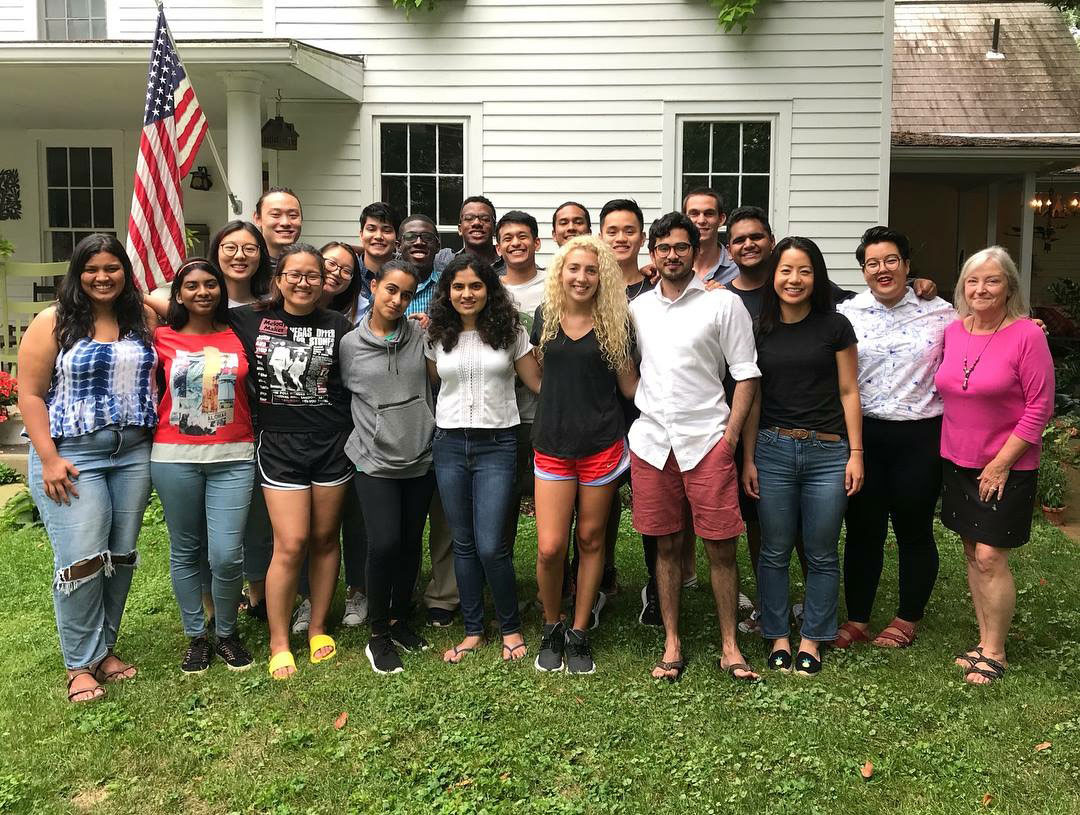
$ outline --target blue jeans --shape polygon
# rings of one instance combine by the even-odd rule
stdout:
[[[760,499],[758,506],[762,537],[758,568],[758,585],[762,635],[770,640],[789,636],[789,566],[792,549],[801,527],[808,570],[801,637],[809,640],[828,641],[835,639],[840,570],[838,551],[838,539],[847,503],[844,481],[849,452],[847,441],[822,441],[813,436],[805,440],[796,440],[768,430],[758,432],[755,461],[758,471]]]
[[[31,446],[28,464],[29,489],[43,520],[54,554],[53,600],[62,654],[68,670],[94,666],[114,648],[137,560],[136,545],[150,493],[150,431],[144,428],[108,428],[85,435],[55,440],[59,455],[72,463],[80,473],[74,482],[80,495],[68,504],[57,504],[45,496],[41,460]],[[102,566],[86,576],[74,577],[68,568],[101,557]]]
[[[452,537],[455,569],[466,636],[483,636],[484,596],[485,577],[490,588],[503,635],[520,632],[521,624],[517,603],[516,581],[510,549],[504,540],[503,531],[507,510],[514,491],[517,441],[514,427],[495,430],[436,429],[433,445],[434,464],[440,496]]]
[[[204,582],[203,565],[208,559],[210,571],[210,592],[213,597],[217,636],[224,637],[234,634],[243,581],[244,533],[253,485],[254,461],[229,461],[203,464],[153,461],[151,465],[152,480],[161,500],[170,539],[170,574],[186,637],[194,637],[206,634],[206,624],[202,602]]]

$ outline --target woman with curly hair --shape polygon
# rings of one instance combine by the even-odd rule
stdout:
[[[637,372],[631,356],[631,330],[624,282],[612,250],[597,237],[578,236],[563,244],[548,273],[545,300],[536,313],[531,338],[544,369],[544,382],[533,430],[536,517],[538,534],[537,576],[545,623],[536,669],[557,672],[565,666],[568,673],[591,674],[596,670],[586,634],[604,567],[604,534],[618,478],[629,468],[629,451],[624,439],[626,430],[618,392],[632,399],[637,385]],[[569,524],[577,505],[577,543],[579,555],[576,599],[572,624],[567,630],[560,618],[560,602]]]
[[[436,479],[453,540],[454,564],[466,637],[443,655],[446,662],[455,664],[484,643],[484,584],[490,586],[502,636],[502,658],[506,661],[522,660],[527,650],[522,634],[511,551],[503,540],[502,527],[513,494],[516,459],[516,426],[520,423],[515,390],[515,373],[534,392],[540,391],[540,371],[524,328],[519,323],[516,308],[490,265],[469,253],[454,258],[443,272],[431,309],[426,354],[429,375],[433,382],[440,382],[433,450]]]

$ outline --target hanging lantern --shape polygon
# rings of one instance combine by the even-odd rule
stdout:
[[[285,120],[280,113],[281,94],[279,89],[277,96],[276,115],[262,126],[261,133],[262,148],[282,151],[296,151],[298,147],[298,134],[293,124]]]

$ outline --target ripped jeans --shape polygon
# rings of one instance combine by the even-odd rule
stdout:
[[[67,669],[91,667],[105,657],[114,647],[137,560],[136,544],[150,493],[150,468],[151,432],[145,428],[127,427],[121,429],[109,427],[86,435],[56,440],[58,453],[80,471],[75,483],[79,496],[68,505],[55,503],[45,495],[40,458],[31,446],[28,465],[29,489],[43,519],[54,554],[53,600],[62,653]]]

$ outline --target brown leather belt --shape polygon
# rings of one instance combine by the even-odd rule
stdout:
[[[819,440],[832,442],[840,441],[844,438],[838,434],[816,431],[812,431],[805,429],[791,429],[775,427],[771,427],[766,429],[779,435],[799,440],[805,440],[814,437]]]

